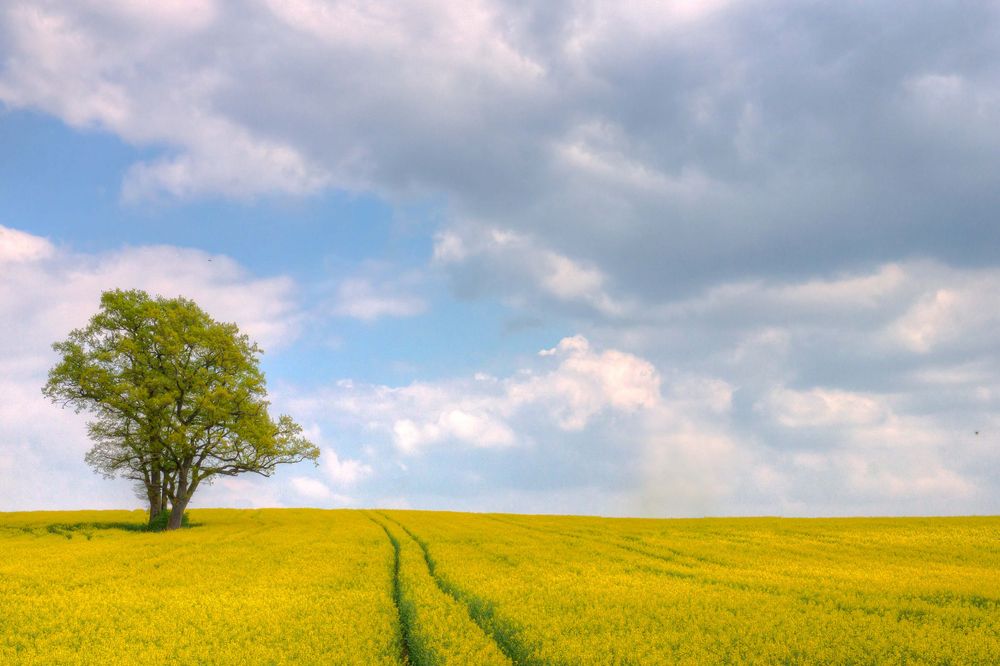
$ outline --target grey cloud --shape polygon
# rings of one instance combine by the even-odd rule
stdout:
[[[908,256],[936,256],[961,265],[995,262],[997,232],[991,216],[997,202],[997,27],[994,8],[942,5],[907,8],[887,5],[801,7],[770,4],[737,8],[715,16],[680,36],[665,30],[644,40],[610,30],[590,48],[583,66],[592,80],[585,93],[574,89],[562,134],[548,135],[556,141],[580,142],[607,165],[608,173],[547,161],[545,194],[509,211],[489,211],[496,225],[532,229],[554,248],[603,267],[626,290],[660,300],[712,282],[750,276],[796,278]],[[669,181],[698,173],[706,182],[702,189],[642,187],[621,176],[630,169]],[[955,77],[944,109],[934,110],[934,77]],[[601,131],[579,132],[589,122]],[[470,218],[482,212],[470,205]]]
[[[830,5],[769,2],[726,4],[693,17],[667,6],[576,2],[526,8],[517,4],[428,2],[416,7],[313,2],[236,5],[207,2],[188,21],[165,8],[166,20],[99,5],[12,3],[6,8],[0,97],[10,106],[39,107],[77,124],[98,126],[140,145],[169,146],[165,159],[134,170],[128,183],[132,196],[163,190],[181,196],[313,191],[326,187],[370,190],[395,200],[444,200],[454,224],[529,231],[551,250],[599,267],[625,293],[661,301],[722,280],[767,276],[794,279],[913,256],[935,257],[959,265],[995,264],[1000,236],[992,215],[1000,201],[997,161],[1000,148],[1000,36],[995,5],[966,3]],[[59,47],[43,67],[31,50],[43,37]]]

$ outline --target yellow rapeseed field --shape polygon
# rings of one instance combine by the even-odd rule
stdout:
[[[397,615],[392,599],[394,551],[381,528],[359,512],[294,510],[276,511],[203,510],[191,512],[194,527],[170,533],[143,533],[114,528],[116,524],[142,524],[142,512],[89,512],[0,514],[0,663],[185,664],[212,663],[260,663],[397,664],[402,648]]]
[[[798,519],[643,520],[404,511],[194,510],[191,529],[159,534],[140,531],[142,512],[0,513],[0,663],[91,663],[542,664],[882,664],[1000,664],[1000,518]]]
[[[442,586],[464,600],[482,626],[522,664],[808,663],[813,664],[1000,664],[1000,518],[792,520],[776,519],[642,520],[389,512],[423,541]]]

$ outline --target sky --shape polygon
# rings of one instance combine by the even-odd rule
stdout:
[[[272,478],[227,477],[198,492],[191,507],[381,507],[640,516],[996,514],[1000,502],[1000,2],[595,1],[378,0],[8,0],[0,5],[0,510],[140,507],[128,481],[102,479],[85,465],[87,417],[46,402],[39,391],[56,357],[50,345],[89,320],[104,289],[129,288],[193,299],[218,320],[233,321],[260,343],[273,411],[293,415],[323,452],[318,465],[283,466]]]

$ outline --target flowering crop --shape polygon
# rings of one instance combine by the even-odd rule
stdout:
[[[0,514],[0,663],[508,664],[901,663],[1000,664],[1000,518],[642,520],[403,511],[195,510],[191,529],[155,534],[141,531],[141,512],[67,512]]]
[[[888,519],[739,519],[651,520],[401,512],[388,512],[424,542],[440,583],[465,601],[471,613],[495,640],[509,646],[517,664],[923,663],[1000,664],[1000,518]]]
[[[192,528],[162,534],[134,531],[144,521],[142,512],[79,512],[0,514],[0,663],[179,663],[311,663],[396,664],[402,649],[392,594],[393,549],[380,528],[358,512],[193,510]]]

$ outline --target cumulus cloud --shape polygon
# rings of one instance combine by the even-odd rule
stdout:
[[[520,369],[500,377],[487,373],[394,386],[345,380],[306,392],[286,384],[279,399],[281,408],[313,423],[308,432],[324,449],[317,476],[296,476],[269,489],[247,483],[221,484],[206,491],[206,503],[354,505],[401,497],[417,507],[536,510],[543,505],[562,510],[662,515],[745,512],[818,513],[907,513],[985,510],[997,495],[986,471],[999,462],[991,437],[1000,432],[998,360],[991,336],[1000,276],[994,269],[961,269],[926,260],[886,264],[870,270],[796,282],[752,281],[721,285],[663,307],[596,321],[587,335],[569,336],[521,361]],[[46,345],[86,319],[100,290],[135,274],[138,286],[195,289],[243,327],[271,318],[296,321],[291,282],[253,277],[225,258],[174,248],[133,248],[94,256],[60,250],[22,232],[4,235],[12,247],[42,247],[37,257],[4,263],[3,311],[13,313],[2,333],[7,353],[0,357],[6,403],[0,407],[4,433],[0,472],[11,478],[12,462],[52,455],[51,442],[62,442],[57,456],[69,480],[87,446],[80,419],[51,409],[36,392],[50,359]],[[938,321],[921,314],[942,290],[953,295],[944,332],[923,334],[926,345],[911,345],[912,330],[939,331]],[[26,504],[41,502],[37,480],[21,474],[7,480]],[[186,267],[183,286],[157,267]],[[248,287],[272,300],[236,298]],[[263,328],[278,331],[276,341],[291,340],[295,330]],[[325,432],[337,432],[337,446],[324,441]]]
[[[591,417],[605,409],[612,409],[627,413],[654,406],[659,402],[660,380],[658,372],[649,362],[633,355],[616,350],[594,351],[585,337],[579,336],[564,339],[554,348],[541,351],[540,355],[561,359],[557,370],[538,376],[532,376],[513,383],[507,391],[515,404],[549,405],[560,426],[568,430],[584,429]]]
[[[541,352],[518,371],[504,378],[481,373],[471,377],[393,387],[343,381],[325,391],[287,397],[291,408],[352,436],[369,440],[382,473],[367,484],[374,491],[403,487],[418,505],[473,508],[526,508],[542,501],[549,510],[690,515],[722,506],[740,489],[739,467],[755,454],[744,450],[730,426],[733,387],[716,378],[674,372],[666,388],[658,370],[645,359],[619,350],[595,348],[584,336],[572,336]],[[346,463],[334,458],[333,466],[342,470]],[[387,462],[396,459],[395,473]]]
[[[609,412],[628,414],[655,406],[659,398],[659,377],[654,367],[641,358],[615,350],[595,351],[582,336],[563,339],[556,348],[543,351],[540,355],[548,361],[548,369],[527,368],[504,380],[480,373],[472,379],[437,383],[417,382],[408,386],[360,385],[346,380],[320,397],[299,397],[290,403],[299,411],[316,416],[332,411],[369,429],[389,435],[398,451],[408,454],[418,454],[430,445],[451,443],[474,448],[501,448],[526,444],[532,434],[518,431],[513,422],[524,417],[543,420],[564,431],[580,431],[598,415]],[[352,477],[366,468],[352,461],[339,462],[335,456],[330,463],[339,475]]]
[[[368,477],[373,473],[373,467],[359,460],[351,459],[341,459],[333,449],[325,448],[322,453],[321,460],[322,472],[334,483],[341,488],[351,486]]]
[[[445,405],[434,420],[417,421],[407,418],[396,419],[392,425],[392,433],[398,449],[405,453],[416,453],[424,446],[444,441],[455,440],[482,447],[490,447],[510,445],[514,442],[514,436],[509,427],[490,415],[473,413],[457,408],[451,409]]]

